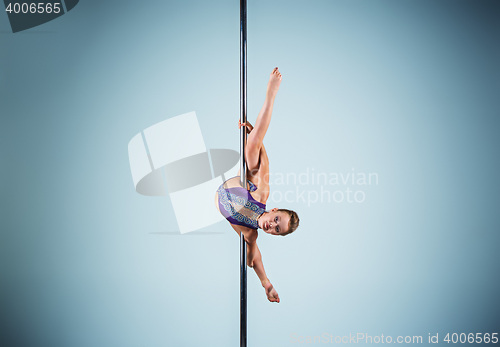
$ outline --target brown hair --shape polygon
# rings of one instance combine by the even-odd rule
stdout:
[[[288,225],[288,231],[285,233],[280,234],[280,235],[285,236],[295,231],[299,225],[299,218],[296,212],[291,210],[285,209],[278,209],[278,211],[284,212],[288,214],[290,218]]]

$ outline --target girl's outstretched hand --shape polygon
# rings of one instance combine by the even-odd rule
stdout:
[[[275,302],[279,303],[280,301],[279,295],[272,285],[268,279],[267,282],[263,285],[265,289],[267,297],[270,302]]]

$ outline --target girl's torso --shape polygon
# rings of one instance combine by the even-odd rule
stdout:
[[[258,219],[265,211],[266,205],[256,199],[251,193],[257,191],[257,188],[250,180],[245,188],[241,186],[239,177],[233,177],[222,184],[218,189],[216,195],[216,205],[219,211],[231,224],[252,229],[258,229]]]
[[[259,161],[256,167],[249,167],[247,170],[247,179],[250,181],[245,190],[248,195],[249,200],[254,200],[255,204],[257,205],[261,204],[264,209],[270,192],[269,187],[269,160],[264,146],[262,146],[259,153]],[[228,219],[232,226],[238,233],[243,232],[244,235],[247,242],[257,240],[257,231],[253,223],[250,225],[233,224],[231,219]],[[224,215],[223,211],[226,209],[219,203],[219,191],[226,183],[226,188],[233,188],[238,187],[242,190],[239,177],[233,177],[225,182],[218,190],[215,195],[215,204],[220,213]],[[254,187],[249,186],[251,181]],[[249,190],[253,190],[250,193]]]

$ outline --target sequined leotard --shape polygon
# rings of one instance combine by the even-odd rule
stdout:
[[[256,230],[258,227],[257,219],[265,212],[266,205],[254,199],[250,193],[258,189],[252,182],[248,181],[249,186],[249,190],[239,186],[235,187],[227,188],[226,182],[229,182],[227,181],[218,188],[218,203],[221,214],[232,224],[248,227]]]

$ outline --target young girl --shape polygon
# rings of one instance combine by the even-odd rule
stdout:
[[[294,211],[274,208],[266,212],[266,202],[270,194],[269,183],[269,161],[263,144],[263,140],[270,123],[274,101],[282,79],[283,78],[277,67],[271,73],[264,104],[258,116],[254,127],[248,122],[243,124],[239,123],[239,127],[246,126],[248,135],[245,153],[245,158],[247,165],[247,176],[248,182],[246,187],[241,187],[239,176],[229,179],[218,188],[216,195],[216,205],[218,209],[230,223],[239,236],[242,232],[247,243],[247,265],[253,268],[265,289],[269,302],[280,302],[278,294],[266,275],[262,261],[262,257],[256,242],[258,235],[258,228],[269,234],[286,236],[296,230],[299,223],[298,215]]]

